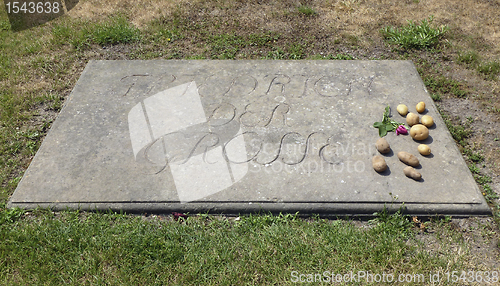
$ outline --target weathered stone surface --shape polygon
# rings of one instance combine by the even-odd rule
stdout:
[[[8,207],[23,207],[50,206],[56,209],[72,208],[159,212],[175,211],[237,213],[256,211],[281,211],[332,214],[371,214],[386,205],[404,203],[411,214],[487,214],[489,209],[411,61],[154,61],[90,61],[64,107],[9,202]],[[387,104],[392,107],[392,118],[400,122],[406,122],[396,111],[396,106],[404,102],[412,113],[420,100],[426,103],[427,113],[435,119],[435,126],[430,128],[430,137],[423,142],[432,148],[431,156],[421,156],[416,149],[419,144],[408,136],[389,133],[386,137],[393,151],[384,155],[389,169],[380,175],[372,169],[371,158],[378,153],[374,144],[379,137],[373,123],[382,119],[382,114]],[[416,168],[423,180],[415,181],[406,177],[403,172],[405,166],[394,154],[400,151],[408,151],[419,159],[421,166]]]

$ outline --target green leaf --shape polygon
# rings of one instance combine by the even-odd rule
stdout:
[[[385,125],[381,126],[379,128],[379,136],[381,137],[385,137],[383,136],[387,135],[387,131],[385,127]]]
[[[387,105],[383,114],[383,118],[382,122],[375,122],[373,125],[374,127],[379,129],[379,133],[380,137],[384,137],[389,132],[395,131],[398,127],[400,125],[404,125],[401,123],[399,123],[394,120],[390,118],[389,119],[391,110],[389,105]]]
[[[385,123],[389,123],[390,109],[390,108],[388,105],[385,109],[385,111],[383,115],[383,119],[382,122]]]

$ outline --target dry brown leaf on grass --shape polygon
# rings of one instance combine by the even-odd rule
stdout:
[[[420,221],[417,216],[413,216],[412,219],[412,220],[415,224],[421,231],[425,231],[426,229],[426,228],[425,224]]]

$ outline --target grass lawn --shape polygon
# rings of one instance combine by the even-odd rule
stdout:
[[[434,274],[440,273],[439,285],[466,285],[479,277],[497,283],[500,272],[499,254],[500,118],[500,17],[500,6],[490,1],[406,1],[316,0],[301,2],[287,1],[214,0],[180,1],[135,0],[115,1],[81,0],[73,10],[45,24],[17,32],[12,32],[4,6],[0,11],[0,285],[237,285],[244,284],[283,285],[318,278],[308,274],[319,274],[326,285],[332,274],[391,274],[396,282],[401,276],[407,285],[429,285]],[[65,211],[5,209],[6,204],[87,63],[90,59],[294,59],[354,60],[359,59],[401,59],[413,61],[493,212],[493,217],[459,219],[447,217],[431,218],[408,217],[401,213],[389,214],[382,210],[370,220],[346,219],[327,219],[289,214],[274,215],[266,214],[232,217],[197,214],[176,222],[170,215],[99,213]],[[352,285],[380,285],[376,278],[358,278]],[[469,271],[485,271],[471,280]],[[458,284],[454,282],[454,271],[458,271]]]
[[[294,274],[301,279],[298,274],[322,274],[321,281],[328,281],[332,274],[361,273],[381,274],[385,272],[394,275],[395,282],[401,274],[426,274],[457,271],[469,268],[467,251],[455,252],[466,247],[459,235],[451,232],[445,219],[431,223],[443,237],[439,238],[440,249],[438,254],[428,250],[422,241],[415,238],[416,231],[411,220],[400,214],[389,215],[384,212],[361,227],[348,220],[329,220],[317,218],[301,219],[293,215],[254,215],[230,218],[201,215],[178,221],[166,216],[135,216],[112,213],[80,213],[71,211],[54,214],[50,211],[40,210],[18,219],[3,222],[0,228],[0,262],[3,270],[0,276],[2,284],[36,285],[51,284],[176,285],[205,285],[286,284],[294,281]],[[370,284],[370,279],[366,278],[357,285]]]

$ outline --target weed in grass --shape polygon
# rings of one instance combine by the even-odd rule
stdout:
[[[67,39],[71,38],[71,37],[74,32],[74,28],[67,26],[69,25],[54,24],[54,25],[52,28],[52,34],[53,38],[58,39]],[[54,42],[58,44],[60,42]]]
[[[146,52],[138,53],[137,58],[142,59],[140,60],[145,60],[156,59],[164,55],[162,54],[164,53],[157,51],[150,51]]]
[[[499,74],[500,74],[500,62],[494,61],[489,61],[491,62],[482,63],[478,65],[476,69],[482,74],[486,76],[487,78],[492,80],[496,79]]]
[[[495,192],[489,184],[485,183],[482,187],[483,187],[483,194],[486,200],[491,203],[498,199],[499,199],[499,195]]]
[[[268,52],[268,54],[266,57],[266,59],[279,60],[285,59],[286,55],[284,51],[280,48],[276,48],[272,51]]]
[[[309,60],[325,60],[327,59],[326,56],[325,56],[321,54],[316,54],[312,55],[306,58]]]
[[[40,73],[45,74],[51,77],[55,76],[60,71],[60,67],[58,66],[56,62],[51,59],[50,56],[38,56],[33,58],[30,62],[30,67],[34,70],[38,70]]]
[[[302,5],[297,8],[299,13],[303,14],[307,16],[314,16],[318,13],[315,10],[310,7],[305,5]]]
[[[190,60],[201,60],[206,59],[206,57],[202,55],[193,55],[189,56],[186,56],[185,59]]]
[[[84,28],[84,29],[77,32],[74,37],[72,37],[69,41],[70,45],[74,48],[79,51],[81,51],[88,47],[89,47],[91,40],[90,33],[88,29],[89,28]]]
[[[464,148],[463,153],[472,161],[476,163],[481,162],[484,160],[484,156],[468,148]]]
[[[440,101],[441,99],[441,95],[438,93],[431,93],[431,95],[430,95],[433,100],[436,101]]]
[[[89,23],[80,23],[78,22],[55,25],[52,31],[54,44],[63,44],[68,43],[77,49],[81,49],[91,42],[102,45],[125,43],[136,41],[140,39],[140,34],[139,30],[129,23],[125,17],[114,17],[105,22],[97,24]]]
[[[41,43],[37,41],[37,42],[27,44],[24,48],[24,54],[27,55],[32,55],[37,53],[41,51],[42,47]]]
[[[457,58],[457,62],[459,63],[463,63],[469,65],[474,65],[474,66],[478,64],[480,59],[478,54],[474,51],[469,51],[465,53],[461,52],[460,52]]]
[[[492,181],[491,177],[482,175],[475,174],[474,177],[477,183],[481,185],[484,185],[492,182]]]
[[[471,164],[468,166],[470,171],[472,171],[470,172],[474,174],[478,174],[480,173],[480,169],[474,164]]]
[[[265,214],[249,214],[251,215],[241,217],[240,223],[245,223],[254,228],[261,229],[274,225],[279,224],[283,224],[287,225],[292,222],[297,221],[297,217],[298,213],[292,214],[286,214],[280,213],[279,215]]]
[[[304,58],[304,49],[302,45],[300,44],[293,44],[295,45],[291,45],[288,50],[288,58],[294,60],[299,60]]]
[[[393,214],[390,214],[389,210],[385,206],[381,211],[374,214],[377,217],[373,220],[371,222],[376,224],[376,226],[384,229],[384,231],[389,231],[396,235],[400,235],[404,237],[408,235],[413,225],[408,215],[402,215],[403,207]]]
[[[40,103],[44,104],[44,103],[48,104],[47,107],[50,110],[59,111],[62,107],[64,97],[56,93],[50,92],[47,93],[35,99],[35,103]]]
[[[490,185],[488,183],[492,183],[492,178],[488,176],[482,175],[480,174],[480,170],[475,163],[471,163],[473,164],[469,164],[469,169],[473,175],[474,178],[477,183],[482,187],[483,191],[482,193],[483,195],[489,203],[493,203],[494,201],[495,200],[499,198],[498,193],[494,192]],[[473,157],[478,155],[474,153],[471,155],[469,155],[469,159],[473,160],[474,161]],[[469,149],[465,149],[464,153],[468,153],[473,152]],[[481,158],[482,161],[482,155],[480,158]]]
[[[28,151],[29,154],[33,156],[34,155],[35,155],[39,147],[39,142],[36,140],[27,140],[26,144],[25,146]]]
[[[480,57],[475,51],[469,51],[465,53],[459,53],[457,58],[457,62],[460,63],[466,64],[469,68],[473,68],[486,77],[486,79],[495,80],[500,73],[500,62],[496,61],[485,62],[481,62]]]
[[[400,29],[392,27],[386,27],[381,30],[382,35],[391,43],[396,44],[405,49],[424,49],[434,47],[438,44],[439,40],[448,30],[448,26],[443,26],[439,28],[432,28],[431,25],[433,21],[433,15],[428,19],[430,20],[424,19],[419,25],[412,21],[408,20],[408,24]]]
[[[328,55],[326,58],[330,60],[354,60],[356,59],[352,56],[348,54],[338,54],[334,55]]]
[[[0,120],[3,124],[4,127],[16,124],[17,119],[21,119],[20,113],[27,108],[28,102],[18,97],[16,97],[14,91],[8,89],[0,90]]]
[[[444,121],[454,140],[458,143],[463,147],[464,147],[468,144],[466,140],[472,133],[472,131],[469,125],[461,125],[463,124],[457,125],[453,124],[452,122],[447,115],[444,114],[440,111],[442,117]]]
[[[273,32],[266,32],[264,33],[250,34],[247,39],[249,47],[250,46],[265,47],[270,46],[278,41],[280,37],[280,34]]]
[[[6,209],[5,203],[4,205],[0,205],[0,225],[12,223],[18,220],[22,217],[25,212],[23,209],[17,208]]]
[[[145,35],[141,39],[145,44],[152,43],[162,44],[175,42],[176,40],[184,38],[183,37],[178,28],[173,26],[170,22],[162,18],[152,21],[147,27],[144,32]]]
[[[0,22],[0,31],[9,31],[11,28],[10,24],[8,20],[3,20],[1,21]]]
[[[8,184],[9,186],[14,188],[17,187],[18,184],[22,178],[22,176],[17,176],[19,177],[16,177],[10,180]]]
[[[0,54],[0,79],[2,79],[6,78],[9,73],[10,70],[11,72],[12,64],[12,60],[9,56],[2,54]]]
[[[139,39],[139,30],[131,25],[125,18],[121,17],[113,18],[108,22],[102,23],[95,26],[92,34],[94,42],[101,45],[113,44],[133,42]]]
[[[182,59],[183,57],[183,55],[181,51],[177,49],[173,49],[169,55],[168,54],[167,59]]]
[[[488,105],[487,110],[489,110],[496,113],[500,113],[500,108],[498,108],[489,106]]]
[[[329,59],[336,60],[353,60],[357,59],[353,56],[346,54],[338,54],[335,56],[333,56]]]
[[[209,45],[210,45],[210,51],[212,59],[235,59],[237,54],[240,49],[244,44],[245,40],[241,36],[234,34],[218,34],[220,35],[215,35],[211,37]]]
[[[468,93],[465,86],[461,83],[455,80],[449,79],[442,76],[426,75],[421,73],[423,81],[429,90],[434,94],[436,98],[440,98],[444,94],[450,94],[460,98],[466,97]]]
[[[81,50],[88,46],[91,43],[93,30],[95,28],[95,24],[87,22],[79,21],[74,22],[70,23],[55,24],[52,30],[52,38],[51,43],[54,45],[70,45],[77,50]]]
[[[55,44],[62,44],[67,43],[68,39],[72,38],[75,32],[75,28],[71,27],[67,25],[54,25],[52,29],[52,36],[53,34],[52,43]]]

